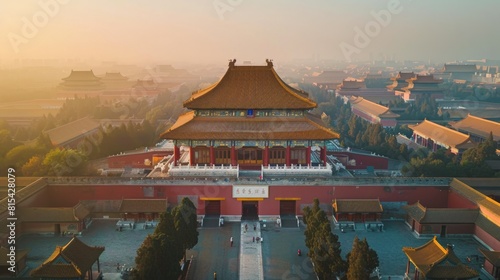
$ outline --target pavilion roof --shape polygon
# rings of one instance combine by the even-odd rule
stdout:
[[[433,122],[425,120],[419,124],[413,125],[408,125],[408,127],[422,136],[431,139],[438,144],[450,147],[459,148],[466,148],[474,146],[471,140],[470,141],[470,136],[449,128],[445,127]]]
[[[195,116],[194,112],[187,112],[179,117],[176,123],[168,130],[161,135],[161,138],[176,140],[185,140],[189,139],[194,140],[325,140],[339,138],[339,134],[323,126],[317,118],[311,115],[307,115],[302,117],[255,117],[251,118],[241,117],[209,117]]]
[[[415,76],[417,75],[413,72],[399,72],[397,76],[394,78],[397,80],[403,80],[405,81],[409,79],[417,77]]]
[[[53,145],[56,146],[62,145],[80,136],[95,130],[100,127],[100,123],[88,117],[85,117],[61,126],[45,131],[45,132],[49,137]]]
[[[166,211],[168,204],[167,199],[123,199],[120,205],[119,212],[124,213],[162,213]]]
[[[400,116],[397,114],[392,112],[389,108],[371,101],[361,97],[352,96],[350,99],[351,107],[356,109],[362,112],[368,113],[379,117],[382,118],[397,118]]]
[[[450,124],[454,129],[467,132],[471,134],[477,135],[485,139],[487,139],[492,132],[493,136],[493,141],[500,141],[500,123],[471,115],[469,113],[467,117],[459,121],[454,122],[450,122]]]
[[[464,265],[455,254],[451,246],[449,246],[445,249],[440,245],[435,235],[435,237],[423,245],[417,248],[405,247],[402,249],[408,258],[424,276],[435,279],[459,279],[466,279],[478,276],[478,272]]]
[[[96,262],[104,250],[104,247],[92,247],[87,245],[74,236],[65,246],[57,246],[52,255],[37,268],[31,272],[31,276],[41,278],[41,277],[48,278],[75,278],[84,276],[87,271],[91,269],[92,264]]]
[[[65,78],[64,78],[61,80],[68,81],[96,81],[100,80],[100,78],[95,76],[92,70],[86,71],[77,71],[71,70],[71,72],[69,76]]]
[[[379,199],[335,199],[332,205],[336,213],[383,213],[383,208],[380,203]]]
[[[191,109],[311,109],[317,107],[316,103],[309,99],[308,94],[300,90],[293,88],[285,83],[274,70],[272,62],[268,60],[266,66],[235,66],[235,60],[230,62],[229,68],[224,76],[216,83],[202,90],[193,93],[191,97],[183,103],[184,107]]]

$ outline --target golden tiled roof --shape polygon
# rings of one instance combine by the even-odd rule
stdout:
[[[167,199],[123,199],[118,212],[125,213],[162,213],[166,211],[168,204]]]
[[[456,255],[451,247],[445,248],[441,246],[437,240],[436,235],[435,237],[423,245],[417,248],[405,247],[402,249],[409,259],[424,276],[434,279],[456,279],[461,279],[465,278],[466,279],[478,276],[478,272],[471,268],[464,265]]]
[[[270,60],[267,66],[235,66],[232,61],[227,71],[220,81],[200,91],[193,93],[191,97],[184,102],[184,107],[191,109],[311,109],[317,106],[315,102],[308,98],[308,94],[302,91],[293,88],[285,83],[278,75],[275,71]]]
[[[473,144],[468,135],[462,133],[452,129],[448,128],[427,120],[424,121],[416,125],[408,125],[408,127],[416,132],[420,135],[427,138],[431,139],[438,144],[455,148],[465,148],[472,147]]]
[[[61,80],[68,81],[96,81],[100,80],[100,78],[96,77],[93,72],[92,70],[86,71],[76,71],[72,70],[69,76],[65,78],[64,78]]]
[[[454,122],[450,122],[450,124],[454,129],[467,132],[471,134],[478,135],[486,140],[492,132],[494,141],[500,141],[500,123],[493,121],[474,116],[469,114],[467,117],[459,121]]]
[[[399,115],[392,112],[389,108],[373,102],[362,97],[351,96],[350,99],[351,107],[356,109],[362,112],[368,113],[381,118],[397,118],[400,116]]]
[[[379,213],[383,212],[383,208],[378,199],[335,199],[332,206],[336,213]]]
[[[92,264],[96,262],[104,250],[104,247],[92,247],[87,245],[74,236],[71,241],[64,246],[57,246],[52,255],[37,268],[31,272],[31,277],[58,278],[63,278],[82,277],[87,271],[91,269]]]
[[[180,116],[175,124],[168,130],[161,135],[161,138],[177,140],[184,140],[188,139],[195,140],[323,140],[339,138],[337,133],[323,126],[316,121],[313,116],[309,115],[302,117],[256,117],[252,118],[238,117],[207,117],[195,116],[194,112],[189,112]]]
[[[51,143],[55,146],[61,145],[76,138],[98,129],[100,127],[100,123],[92,119],[87,117],[80,119],[64,125],[48,130],[44,132],[50,137]]]

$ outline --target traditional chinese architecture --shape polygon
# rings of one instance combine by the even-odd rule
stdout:
[[[444,90],[439,87],[440,82],[441,84],[443,80],[435,79],[433,75],[421,75],[417,74],[416,77],[407,80],[408,82],[408,86],[404,88],[403,99],[407,102],[412,101],[418,98],[427,96],[434,99],[439,98],[444,98]]]
[[[106,90],[115,90],[119,89],[130,88],[130,83],[128,82],[128,78],[124,76],[119,72],[106,72],[104,76],[101,79],[106,88]]]
[[[351,105],[351,109],[354,114],[359,117],[373,124],[380,123],[384,127],[394,127],[398,124],[396,119],[400,116],[392,112],[389,108],[379,104],[373,102],[366,99],[362,97],[356,97],[352,96],[349,101]]]
[[[330,89],[334,90],[335,89],[341,84],[343,80],[347,78],[348,76],[344,71],[340,70],[328,70],[320,73],[316,75],[313,74],[312,76],[304,78],[304,82],[313,84],[314,85],[324,89]]]
[[[460,154],[469,148],[473,147],[475,144],[470,138],[470,136],[427,120],[415,125],[409,125],[408,127],[413,130],[413,134],[412,138],[414,142],[431,150],[435,151],[439,148],[451,149],[449,150],[455,154]]]
[[[469,114],[467,117],[459,121],[454,122],[450,122],[450,126],[460,132],[470,135],[471,139],[476,142],[482,142],[489,138],[491,132],[494,141],[498,143],[500,142],[500,123],[482,118]]]
[[[42,265],[31,271],[31,277],[43,280],[62,279],[81,280],[85,279],[94,280],[102,279],[102,274],[100,268],[99,257],[105,249],[104,247],[92,247],[85,244],[76,237],[73,237],[70,242],[63,246],[57,246],[53,253],[48,259],[44,261]],[[93,270],[93,266],[97,261],[97,270]]]
[[[72,99],[75,95],[80,96],[87,96],[100,95],[105,86],[99,77],[95,76],[92,70],[86,71],[76,71],[72,70],[69,76],[62,79],[63,81],[59,86],[59,90],[61,95]]]
[[[64,234],[76,234],[85,229],[87,224],[90,220],[90,211],[85,206],[79,203],[72,207],[28,207],[19,210],[19,215],[22,222],[22,231],[28,233],[30,232],[35,233],[52,233],[57,236]]]
[[[237,166],[241,169],[260,169],[272,166],[309,166],[311,162],[311,147],[320,149],[320,164],[326,166],[326,141],[340,136],[324,126],[318,117],[307,112],[317,106],[304,91],[295,89],[284,83],[275,71],[271,60],[267,60],[267,66],[236,66],[236,60],[231,60],[227,71],[221,80],[205,89],[195,92],[184,104],[185,108],[192,110],[180,116],[175,124],[160,137],[175,140],[174,159],[174,166],[180,165],[180,146],[188,147],[189,157],[188,164],[192,166],[199,165],[218,166],[225,165]]]
[[[401,100],[401,96],[397,96],[393,90],[389,90],[385,88],[368,88],[363,81],[355,80],[344,80],[341,85],[339,85],[336,91],[336,96],[339,96],[343,98],[346,103],[349,99],[349,98],[353,96],[358,97],[362,97],[367,100],[371,101],[378,104],[389,104],[390,100],[391,101]]]
[[[484,257],[485,257],[484,268],[490,275],[494,277],[494,279],[500,279],[500,251],[491,251],[480,248],[479,249],[479,250]]]
[[[145,221],[151,221],[155,219],[159,218],[160,214],[166,211],[168,204],[167,199],[123,199],[120,205],[119,210],[124,220]]]
[[[479,276],[478,272],[470,267],[462,263],[459,257],[457,257],[453,250],[453,246],[449,245],[445,249],[437,240],[435,237],[423,245],[417,248],[405,247],[402,249],[408,258],[408,262],[406,270],[406,275],[411,278],[411,267],[410,262],[415,267],[412,279],[418,280],[421,279],[470,279]]]
[[[412,230],[419,234],[440,234],[441,237],[445,237],[448,235],[468,232],[471,233],[474,231],[475,223],[479,214],[479,210],[476,208],[428,208],[418,202],[404,207],[407,212],[407,218],[406,222],[410,225]]]
[[[405,88],[408,86],[409,82],[408,80],[412,79],[416,77],[416,74],[413,72],[399,72],[397,76],[390,79],[394,82],[386,87],[390,90],[396,91],[395,92],[395,94],[398,95],[402,96],[405,91],[404,87]]]
[[[49,138],[51,142],[54,147],[64,147],[77,148],[79,144],[87,138],[91,138],[97,134],[100,133],[99,129],[101,126],[99,122],[90,118],[86,117],[49,130],[43,131]]]
[[[474,64],[444,64],[444,66],[440,74],[441,75],[445,78],[446,78],[450,80],[464,80],[470,82],[471,82],[474,76],[478,71],[476,65]]]
[[[136,83],[132,86],[134,94],[139,96],[143,95],[150,96],[155,96],[159,94],[160,93],[160,89],[158,85],[153,79],[149,79],[145,80],[138,79]]]
[[[369,221],[380,221],[383,210],[383,208],[378,199],[335,199],[332,205],[334,211],[335,219],[340,222],[341,221],[366,222]]]

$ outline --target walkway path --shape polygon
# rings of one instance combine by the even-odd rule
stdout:
[[[242,221],[241,224],[240,256],[240,268],[239,272],[240,280],[263,280],[264,278],[262,258],[261,235],[260,223],[257,221]]]

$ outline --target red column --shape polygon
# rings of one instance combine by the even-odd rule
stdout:
[[[237,159],[236,148],[233,146],[231,146],[231,164],[234,166],[238,165],[237,164]]]
[[[175,145],[174,148],[174,165],[178,165],[177,164],[180,158],[180,150],[179,146]]]
[[[308,166],[311,162],[311,148],[309,145],[306,149],[306,163]]]
[[[326,159],[327,155],[326,150],[326,146],[323,146],[321,149],[321,160],[324,165],[326,165],[326,161],[327,163]]]
[[[285,158],[286,166],[290,166],[291,164],[291,150],[290,146],[287,146],[286,149]]]
[[[210,165],[214,165],[215,163],[215,154],[214,147],[212,146],[209,147],[210,161]]]
[[[190,165],[195,165],[195,159],[194,154],[195,156],[195,152],[193,148],[193,147],[190,147]]]
[[[269,161],[269,147],[267,146],[265,146],[263,154],[263,165],[266,166],[268,165]]]

